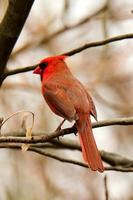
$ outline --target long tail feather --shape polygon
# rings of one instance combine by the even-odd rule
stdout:
[[[96,145],[96,144],[92,131],[91,122],[87,115],[81,115],[77,121],[77,127],[79,134],[80,142],[82,150],[83,157],[84,159],[87,163],[90,168],[95,171],[98,170],[99,172],[103,172],[104,171],[104,167],[101,159],[100,154]]]

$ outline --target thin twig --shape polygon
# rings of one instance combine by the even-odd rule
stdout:
[[[15,75],[19,73],[21,73],[28,72],[34,70],[37,66],[39,64],[34,64],[36,65],[29,66],[22,68],[17,68],[9,71],[8,69],[4,74],[5,78],[8,76]]]
[[[105,194],[105,200],[109,200],[108,188],[107,183],[107,175],[105,175],[104,178],[104,182]]]
[[[31,129],[33,129],[34,121],[34,113],[32,111],[26,110],[20,110],[22,111],[18,111],[10,115],[9,117],[2,121],[1,125],[0,123],[0,129],[8,120],[16,115],[20,114],[21,113],[25,113],[26,112],[31,114],[32,116],[32,124]]]
[[[82,46],[76,49],[70,51],[66,53],[63,54],[70,56],[71,56],[80,52],[89,48],[102,46],[110,43],[122,40],[129,39],[133,39],[133,35],[132,33],[130,34],[126,34],[113,37],[103,40],[95,42],[93,42],[85,44]]]
[[[0,136],[1,134],[1,130],[2,124],[4,120],[4,118],[2,117],[0,117]]]
[[[63,27],[50,35],[48,37],[44,37],[46,38],[40,40],[40,42],[38,42],[38,45],[41,45],[49,41],[55,37],[65,32],[76,28],[84,24],[93,18],[100,14],[107,9],[107,5],[105,5],[107,4],[103,5],[103,7],[102,7],[91,15],[87,16],[81,21],[80,20],[77,24],[71,25],[64,25],[64,27]]]
[[[121,125],[125,126],[128,125],[133,125],[133,117],[123,117],[121,118],[116,118],[109,120],[105,120],[96,122],[92,124],[92,127],[95,128],[104,127],[108,126]]]

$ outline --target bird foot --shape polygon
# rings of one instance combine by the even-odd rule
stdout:
[[[77,131],[76,122],[73,126],[74,131],[74,135],[77,136],[78,135]]]
[[[58,126],[55,131],[56,132],[61,131],[61,128],[65,121],[65,118]],[[60,140],[59,137],[61,136],[58,136],[57,139]],[[63,134],[62,137],[64,136]]]

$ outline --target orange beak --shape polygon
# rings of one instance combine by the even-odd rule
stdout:
[[[41,74],[41,70],[39,66],[37,66],[33,72],[35,74]]]

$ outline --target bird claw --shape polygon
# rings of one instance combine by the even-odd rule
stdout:
[[[60,131],[61,131],[61,128],[65,121],[65,118],[58,126],[55,131],[55,132]]]
[[[61,126],[58,126],[55,131],[56,132],[62,131],[61,130]]]
[[[61,128],[65,121],[65,118],[58,126],[55,131],[56,132],[58,132],[62,130]],[[59,137],[61,136],[59,136],[58,135],[57,140],[60,141]],[[60,135],[63,137],[64,135],[65,134]]]
[[[60,141],[59,135],[58,137],[57,135],[57,140]]]
[[[74,135],[77,136],[78,135],[76,126],[76,122],[73,126],[74,131]]]

